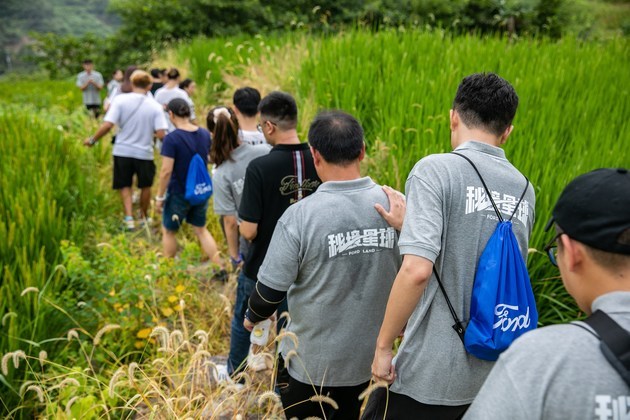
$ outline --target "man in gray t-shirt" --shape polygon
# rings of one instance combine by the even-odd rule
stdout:
[[[81,89],[83,93],[83,102],[86,107],[97,119],[100,114],[100,107],[101,103],[100,92],[104,85],[102,74],[92,69],[94,66],[92,60],[87,59],[83,61],[84,71],[78,74],[76,83],[77,87]]]
[[[454,322],[433,274],[434,267],[439,274],[456,313],[466,322],[469,316],[471,295],[477,262],[487,242],[497,225],[497,217],[486,195],[481,181],[470,164],[455,154],[429,155],[418,162],[411,172],[406,183],[407,209],[400,237],[400,249],[404,262],[392,288],[385,317],[378,337],[372,369],[373,375],[392,384],[388,391],[381,388],[372,394],[364,415],[366,419],[459,418],[472,401],[492,367],[492,363],[478,359],[466,352],[460,338],[452,327]],[[499,146],[505,143],[513,128],[512,123],[519,99],[510,83],[491,73],[467,76],[460,85],[450,115],[451,141],[453,148],[473,161],[483,177],[500,211],[510,216],[514,213],[513,226],[523,257],[527,257],[528,241],[534,220],[535,197],[533,187],[529,186],[520,205],[516,205],[527,184],[525,177],[507,160],[504,152]],[[395,359],[392,349],[394,341],[404,328],[404,336]]]
[[[577,177],[565,188],[552,212],[556,233],[546,248],[552,264],[558,266],[566,289],[575,299],[581,310],[592,316],[584,322],[551,326],[528,332],[516,340],[508,350],[501,355],[466,415],[466,419],[498,420],[507,418],[517,420],[541,419],[552,420],[620,420],[630,418],[630,387],[605,356],[598,337],[608,332],[619,339],[630,332],[630,174],[627,169],[599,169]],[[616,333],[609,324],[596,335],[589,323],[598,318],[607,314],[621,328]],[[626,374],[628,364],[627,357],[630,347],[627,340],[625,345],[617,348],[626,354]],[[610,344],[609,349],[618,347]]]
[[[291,340],[282,340],[280,348],[286,368],[279,375],[279,382],[288,382],[287,386],[279,388],[286,418],[315,417],[341,419],[358,419],[361,402],[358,397],[368,385],[375,340],[384,311],[389,290],[401,262],[396,231],[376,211],[374,203],[389,207],[387,194],[368,177],[360,178],[360,163],[365,153],[362,129],[357,120],[344,112],[334,111],[319,114],[311,125],[308,136],[317,173],[324,182],[314,194],[288,208],[277,224],[246,313],[245,327],[251,330],[254,324],[271,316],[281,301],[288,297],[290,320],[287,329],[298,337],[299,345]],[[308,400],[316,395],[329,396],[339,407]]]

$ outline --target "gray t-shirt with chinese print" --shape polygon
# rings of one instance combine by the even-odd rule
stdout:
[[[298,336],[297,355],[288,359],[289,375],[303,383],[327,386],[354,386],[369,381],[377,336],[382,322],[390,290],[401,263],[396,233],[375,210],[374,204],[379,203],[389,209],[388,199],[382,189],[368,177],[355,180],[323,183],[315,193],[288,208],[278,222],[264,261],[258,274],[258,282],[277,290],[286,291],[291,319],[287,329]],[[285,359],[294,346],[292,339],[283,339],[280,348]]]
[[[470,164],[460,156],[449,153],[427,156],[419,161],[411,171],[406,184],[407,210],[400,238],[400,254],[423,257],[434,263],[456,312],[465,325],[469,318],[471,295],[478,260],[497,225],[497,217],[478,176]],[[467,353],[459,337],[452,327],[454,321],[433,275],[408,322],[402,343],[395,359],[396,379],[390,389],[394,392],[408,396],[424,404],[453,406],[464,405],[471,403],[494,363],[478,359]],[[506,158],[503,149],[479,142],[470,141],[459,146],[455,151],[470,158],[481,173],[500,211],[509,218],[526,186],[526,179]],[[528,242],[534,221],[535,200],[534,189],[530,184],[512,220],[514,233],[518,241],[523,257],[527,258]]]

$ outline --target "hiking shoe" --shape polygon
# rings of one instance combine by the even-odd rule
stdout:
[[[124,227],[126,230],[131,231],[135,230],[135,222],[133,217],[131,216],[125,216],[123,221]]]
[[[221,269],[212,276],[212,279],[219,282],[225,283],[228,281],[229,275],[228,277],[228,273],[225,269]]]
[[[217,364],[215,369],[212,370],[213,380],[218,384],[232,384],[233,381],[228,372],[227,365],[223,364]]]
[[[153,222],[153,219],[150,217],[146,218],[141,218],[139,221],[139,228],[144,229],[147,225],[148,227],[152,226]]]

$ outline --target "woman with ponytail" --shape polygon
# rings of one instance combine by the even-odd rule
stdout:
[[[223,281],[227,280],[227,273],[224,269],[224,264],[219,255],[215,240],[206,228],[206,217],[208,206],[208,201],[197,205],[192,205],[185,199],[186,179],[190,162],[195,154],[199,154],[207,166],[211,140],[208,131],[191,123],[190,118],[191,110],[186,100],[179,97],[170,101],[166,107],[171,121],[176,129],[166,136],[161,150],[162,162],[159,178],[158,196],[156,198],[156,209],[163,214],[163,252],[166,257],[174,257],[177,249],[176,233],[185,219],[193,228],[195,234],[199,240],[202,250],[218,268],[214,275],[215,279]]]
[[[246,169],[250,161],[260,156],[267,154],[271,148],[269,145],[251,145],[240,141],[238,134],[239,128],[238,121],[233,111],[229,108],[222,106],[211,109],[207,116],[207,128],[212,131],[212,144],[210,152],[210,159],[216,166],[213,176],[214,196],[214,212],[222,217],[231,262],[234,268],[240,265],[247,254],[249,247],[248,242],[239,235],[238,224],[238,211],[243,190]]]

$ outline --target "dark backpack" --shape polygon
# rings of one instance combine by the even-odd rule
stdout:
[[[600,340],[600,348],[606,359],[620,375],[627,385],[630,386],[630,333],[623,328],[603,311],[597,310],[593,314],[583,321],[593,329],[596,334],[579,324],[571,324],[586,330]]]

